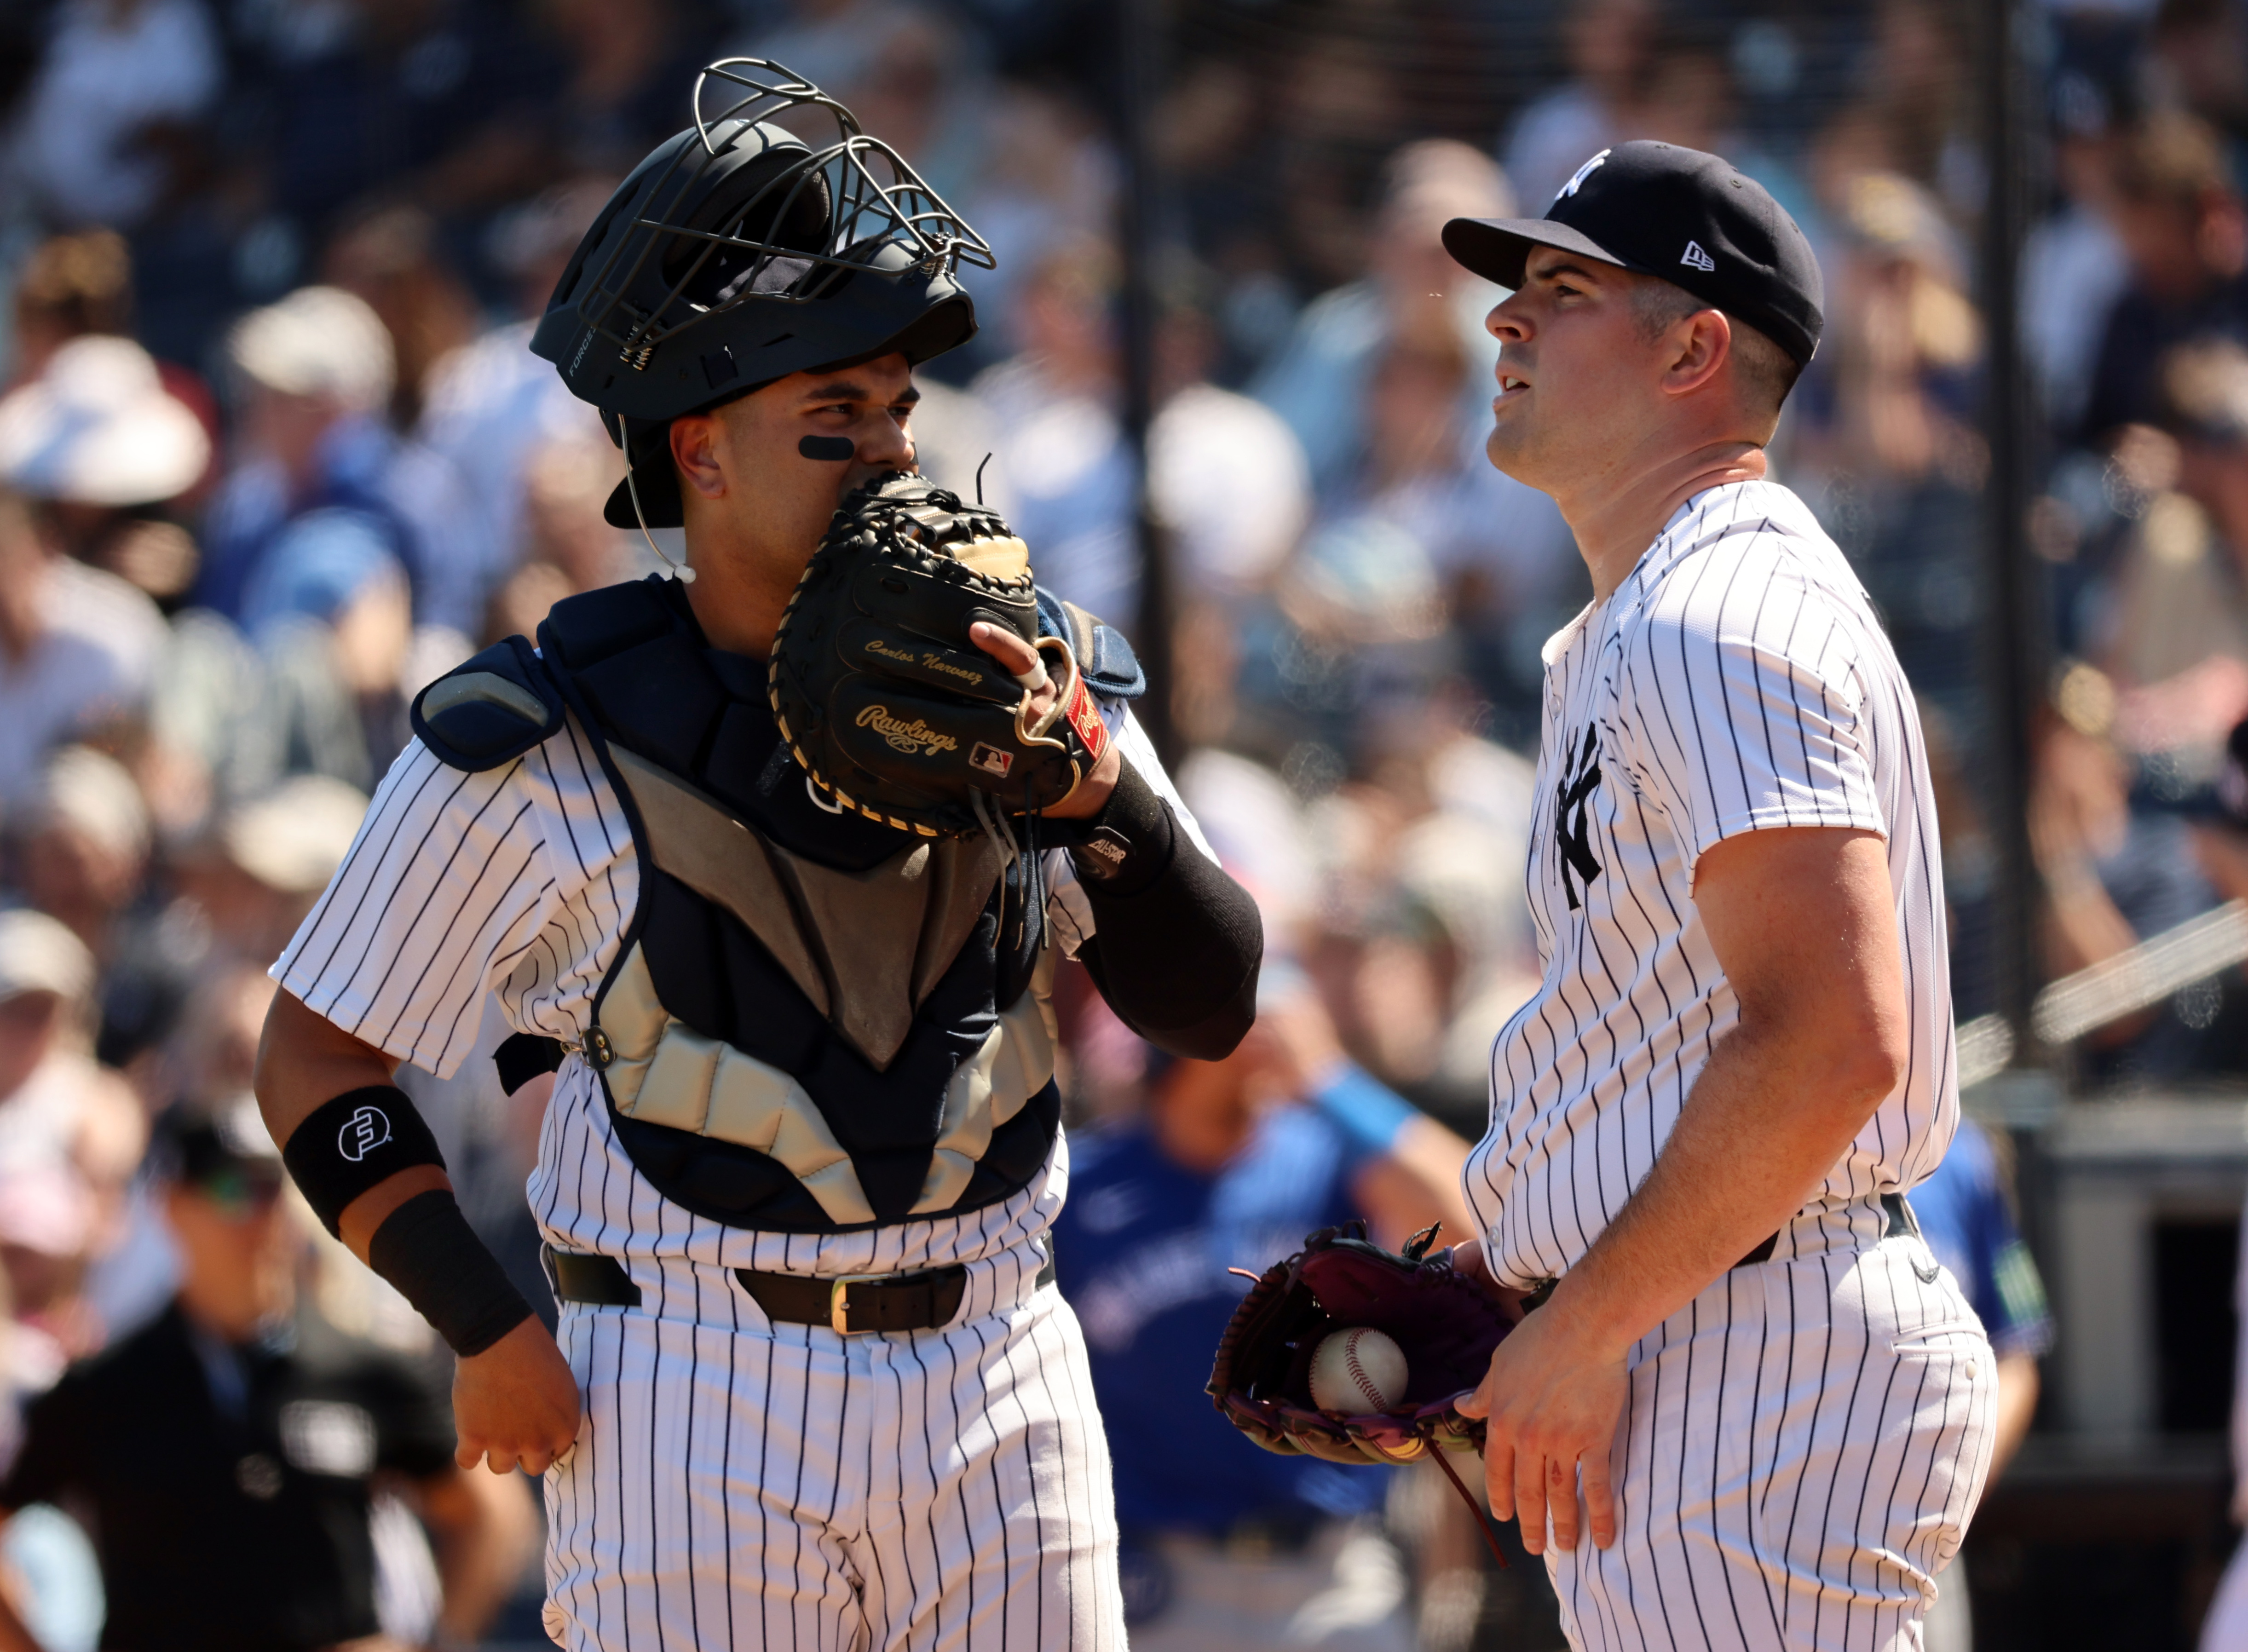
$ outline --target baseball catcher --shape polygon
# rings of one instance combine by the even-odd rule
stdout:
[[[1023,1649],[1123,1645],[1108,1461],[1076,1320],[1054,1290],[1050,1230],[1067,1181],[1049,994],[1059,953],[1077,957],[1126,1024],[1178,1055],[1222,1057],[1250,1026],[1263,942],[1255,905],[1218,867],[1129,709],[1148,685],[1122,636],[1035,586],[1030,551],[997,517],[915,475],[913,369],[976,330],[960,270],[992,263],[976,232],[834,99],[775,64],[731,58],[697,79],[691,126],[655,151],[615,192],[562,276],[531,347],[602,414],[628,465],[607,512],[617,526],[683,528],[685,562],[668,576],[581,594],[429,687],[351,855],[280,961],[257,1090],[293,1176],[329,1227],[409,1299],[454,1348],[460,1461],[546,1475],[550,1635],[568,1649],[792,1644]],[[449,1074],[467,1055],[487,992],[517,1032],[498,1053],[510,1084],[554,1073],[531,1194],[561,1317],[551,1339],[463,1220],[431,1134],[390,1079],[406,1060]]]

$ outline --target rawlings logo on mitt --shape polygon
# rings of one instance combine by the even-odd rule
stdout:
[[[923,836],[970,834],[984,829],[974,793],[1004,813],[1048,810],[1066,799],[1107,750],[1108,733],[1066,641],[1041,635],[1027,549],[999,516],[907,473],[890,473],[847,496],[800,579],[777,634],[769,670],[769,693],[781,734],[816,789],[842,806]],[[1033,713],[1034,684],[1025,685],[968,639],[978,620],[1010,630],[1036,648],[1059,694],[1043,714]]]

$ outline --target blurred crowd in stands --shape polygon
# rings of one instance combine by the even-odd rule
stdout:
[[[20,1397],[147,1320],[180,1288],[180,1250],[145,1142],[175,1109],[225,1109],[246,1091],[274,956],[346,848],[421,685],[569,593],[658,568],[651,548],[600,519],[620,463],[596,419],[524,346],[562,264],[618,179],[688,118],[695,70],[732,52],[773,58],[842,98],[990,239],[999,268],[972,279],[983,332],[928,370],[916,421],[925,469],[1017,523],[1047,585],[1129,628],[1140,617],[1133,464],[1121,423],[1115,7],[1086,0],[22,0],[0,12],[0,1457]],[[1961,1020],[1991,1007],[1993,833],[1981,791],[1987,323],[1977,271],[1987,177],[1970,9],[1935,0],[1208,0],[1174,8],[1151,136],[1162,174],[1148,493],[1175,562],[1173,707],[1182,789],[1301,979],[1290,1037],[1252,1045],[1245,1090],[1264,1109],[1306,1099],[1306,1038],[1471,1138],[1481,1132],[1489,1044],[1539,968],[1521,885],[1544,642],[1589,586],[1555,507],[1484,460],[1495,291],[1450,264],[1436,237],[1448,217],[1537,212],[1595,150],[1641,136],[1717,149],[1768,185],[1813,235],[1827,278],[1826,340],[1790,405],[1774,459],[1861,569],[1917,688],[1942,794]],[[2033,541],[2054,682],[2037,736],[2031,828],[2046,888],[2039,970],[2064,974],[2248,892],[2248,792],[2227,742],[2248,708],[2248,15],[2237,0],[2053,3],[2036,10],[2035,216],[2018,305],[2035,412]],[[509,1100],[480,1061],[449,1085],[410,1075],[478,1221],[543,1300],[520,1185],[536,1141],[539,1086]],[[2096,1036],[2081,1063],[2097,1082],[2155,1082],[2248,1069],[2248,996],[2228,977]],[[1142,1050],[1083,987],[1066,988],[1072,1116],[1096,1129],[1134,1118],[1152,1081]],[[352,1333],[426,1355],[420,1324],[306,1223],[308,1298]],[[1467,1645],[1468,1617],[1426,1590],[1424,1644]],[[55,1646],[90,1643],[58,1584],[46,1632]]]

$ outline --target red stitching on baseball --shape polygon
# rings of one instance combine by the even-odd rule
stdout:
[[[1358,1352],[1362,1333],[1354,1331],[1347,1339],[1345,1347],[1347,1372],[1371,1409],[1377,1411],[1385,1409],[1387,1402],[1360,1363]]]

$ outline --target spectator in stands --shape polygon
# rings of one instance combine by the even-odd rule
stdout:
[[[2227,734],[2248,712],[2248,348],[2230,338],[2196,339],[2167,353],[2153,374],[2160,428],[2127,425],[2114,435],[2109,467],[2113,490],[2127,508],[2092,596],[2100,623],[2086,638],[2086,649],[2118,691],[2117,737],[2135,758],[2162,765],[2181,785],[2205,782],[2220,764]]]
[[[1933,191],[1962,213],[1972,212],[1980,189],[1979,135],[1965,120],[1975,104],[1970,96],[1970,53],[1957,10],[1942,0],[1877,0],[1871,11],[1868,45],[1854,99],[1833,117],[1811,146],[1813,170],[1825,178],[1820,192],[1832,197],[1838,184],[1862,172],[1895,173]]]
[[[38,1163],[0,1172],[0,1286],[11,1306],[15,1333],[39,1337],[65,1361],[88,1354],[101,1345],[101,1331],[86,1313],[82,1289],[96,1239],[96,1214],[93,1196],[73,1168],[60,1163]]]
[[[0,1185],[13,1185],[17,1204],[0,1225],[0,1248],[19,1247],[17,1285],[36,1285],[17,1309],[42,1315],[41,1333],[68,1355],[98,1347],[104,1328],[79,1292],[86,1263],[114,1240],[124,1194],[146,1141],[143,1117],[128,1089],[89,1058],[94,971],[93,958],[69,931],[43,914],[20,909],[0,914]]]
[[[134,315],[131,254],[123,237],[112,230],[96,230],[50,236],[29,252],[17,271],[11,305],[13,332],[10,388],[41,377],[54,353],[69,341],[89,333],[123,336],[129,332]]]
[[[615,180],[598,174],[558,186],[503,216],[488,238],[492,259],[508,278],[513,315],[436,360],[428,373],[416,439],[455,465],[474,504],[487,515],[490,542],[498,566],[511,571],[533,552],[524,543],[525,497],[531,456],[546,444],[565,440],[612,446],[594,411],[571,394],[552,366],[529,351],[531,334],[581,236],[611,194]]]
[[[70,1080],[85,1069],[84,1050],[97,971],[93,956],[68,929],[45,914],[17,908],[0,912],[0,1167],[36,1158],[69,1159],[75,1138],[77,1107]]]
[[[2031,228],[2021,253],[2024,343],[2036,371],[2047,426],[2056,432],[2073,432],[2080,425],[2104,321],[2129,280],[2129,265],[2114,225],[2111,147],[2114,141],[2110,93],[2082,72],[2069,72],[2054,86],[2053,175],[2062,198],[2059,210]]]
[[[230,1106],[168,1114],[157,1150],[183,1271],[177,1300],[147,1327],[72,1371],[26,1409],[23,1445],[0,1488],[0,1511],[68,1499],[93,1511],[99,1530],[109,1643],[199,1649],[322,1649],[376,1635],[375,1552],[368,1518],[372,1492],[388,1484],[408,1488],[446,1555],[442,1640],[473,1642],[509,1587],[534,1525],[524,1482],[459,1470],[445,1394],[425,1373],[333,1330],[297,1301],[296,1272],[304,1244],[277,1153],[246,1098]],[[15,1613],[0,1604],[0,1649],[37,1652]]]
[[[193,902],[209,926],[216,960],[264,963],[278,956],[344,858],[367,807],[367,794],[322,775],[298,775],[285,781],[266,795],[227,813],[209,843],[186,858],[178,879],[183,899]]]
[[[1469,1232],[1457,1181],[1468,1145],[1347,1062],[1302,975],[1268,964],[1260,989],[1260,1021],[1241,1049],[1223,1063],[1176,1061],[1154,1078],[1143,1120],[1073,1135],[1072,1196],[1054,1230],[1059,1282],[1081,1319],[1114,1468],[1127,1621],[1137,1652],[1278,1652],[1283,1647],[1404,1652],[1412,1643],[1403,1569],[1374,1518],[1388,1489],[1388,1474],[1262,1453],[1214,1414],[1201,1389],[1212,1349],[1244,1288],[1228,1267],[1258,1271],[1299,1246],[1307,1231],[1359,1218],[1391,1247],[1431,1220]]]
[[[167,389],[154,360],[130,339],[91,332],[68,340],[47,355],[41,374],[0,400],[0,483],[37,504],[46,526],[71,556],[115,574],[160,602],[180,600],[195,575],[199,552],[184,526],[163,508],[195,490],[209,469],[212,444],[196,413]]]
[[[429,375],[437,361],[473,338],[481,325],[476,300],[441,247],[439,223],[426,209],[409,203],[383,202],[348,216],[329,241],[321,262],[323,281],[364,300],[381,321],[391,339],[395,373],[387,415],[396,428],[413,429],[426,401]]]
[[[2045,965],[2053,978],[2103,962],[2215,908],[2219,898],[2197,854],[2193,830],[2182,814],[2132,809],[2133,763],[2116,743],[2121,703],[2111,681],[2092,666],[2080,662],[2061,673],[2037,737],[2028,811],[2031,840],[2046,889]],[[2152,1081],[2176,1077],[2192,1067],[2217,1016],[2219,1004],[2189,991],[2167,1003],[2109,1024],[2087,1038],[2082,1052],[2089,1077]]]
[[[19,497],[0,488],[0,815],[23,805],[34,792],[48,751],[71,739],[124,735],[139,725],[165,638],[162,619],[147,598],[120,579],[69,559]]]
[[[609,526],[602,516],[602,504],[623,474],[621,454],[601,437],[584,435],[547,442],[530,450],[524,466],[520,561],[492,600],[483,640],[488,643],[511,634],[533,635],[552,604],[569,595],[628,579],[656,569],[642,539]],[[925,448],[919,405],[915,411],[916,450]],[[926,452],[921,452],[925,474],[928,470]]]
[[[408,194],[440,213],[489,208],[537,187],[550,163],[540,113],[553,84],[554,60],[526,34],[515,7],[451,3],[447,0],[338,0],[337,4],[236,8],[244,67],[263,108],[257,154],[263,195],[298,236],[316,240],[335,212],[381,190]]]
[[[2121,138],[2113,151],[2113,188],[2108,202],[2131,268],[2131,283],[2107,317],[2080,428],[2082,440],[2099,443],[2127,422],[2152,423],[2158,411],[2157,367],[2168,348],[2199,335],[2219,334],[2248,340],[2248,217],[2217,135],[2203,124],[2183,114],[2162,112],[2150,116]]]
[[[337,507],[363,514],[385,538],[412,583],[415,624],[444,628],[465,642],[478,631],[485,592],[496,572],[483,516],[468,497],[452,465],[424,448],[395,436],[380,421],[394,384],[394,347],[378,317],[361,299],[332,287],[307,287],[242,319],[228,337],[229,355],[243,385],[243,455],[213,500],[205,526],[206,564],[196,587],[197,600],[230,618],[241,619],[247,593],[284,529],[309,511]]]
[[[27,99],[11,168],[53,222],[131,228],[161,202],[171,177],[167,148],[220,93],[225,66],[217,32],[202,0],[68,0],[53,11],[52,30]]]
[[[1972,552],[1989,452],[1978,423],[1983,323],[1966,291],[1965,257],[1936,195],[1900,173],[1874,170],[1837,184],[1833,221],[1839,235],[1825,262],[1831,321],[1820,353],[1790,402],[1794,458],[1804,472],[1798,484],[1839,524],[1838,538],[1881,612],[1916,695],[1959,715],[1979,689],[1973,641],[1978,613]]]
[[[1541,212],[1579,167],[1593,154],[1627,137],[1634,105],[1648,68],[1658,11],[1650,0],[1593,0],[1562,11],[1559,20],[1570,79],[1532,101],[1518,118],[1503,147],[1504,166],[1531,210]]]
[[[1443,253],[1439,236],[1443,223],[1452,216],[1506,216],[1514,210],[1517,196],[1489,158],[1456,141],[1429,141],[1404,146],[1387,163],[1367,273],[1317,298],[1304,309],[1291,336],[1251,386],[1252,394],[1279,414],[1295,433],[1323,487],[1361,462],[1367,439],[1365,392],[1374,363],[1387,351],[1403,350],[1424,355],[1464,354],[1472,384],[1458,387],[1462,417],[1487,421],[1490,374],[1498,348],[1481,324],[1499,290],[1464,272]]]
[[[1489,159],[1462,143],[1432,139],[1402,147],[1388,161],[1368,274],[1314,299],[1251,388],[1296,431],[1319,484],[1319,532],[1377,522],[1409,538],[1418,549],[1400,551],[1406,566],[1436,583],[1467,645],[1464,663],[1513,737],[1523,720],[1512,711],[1536,703],[1539,645],[1584,599],[1580,559],[1552,500],[1495,471],[1482,454],[1498,344],[1481,324],[1498,290],[1461,271],[1441,250],[1440,229],[1450,217],[1504,216],[1513,209],[1513,192]]]
[[[114,956],[120,917],[140,895],[149,865],[151,838],[148,812],[129,773],[113,758],[86,746],[69,746],[58,751],[45,764],[38,791],[23,811],[17,833],[22,889],[31,905],[65,923],[99,960]]]
[[[1116,274],[1114,252],[1103,243],[1079,241],[1052,252],[1027,278],[1022,305],[1023,354],[978,376],[972,388],[990,410],[1015,496],[1014,523],[1038,551],[1041,579],[1066,599],[1130,627],[1140,600],[1130,463],[1117,417],[1118,368],[1113,320]],[[1308,511],[1310,479],[1302,451],[1285,424],[1261,404],[1209,384],[1203,376],[1217,343],[1205,274],[1181,264],[1168,272],[1157,351],[1157,415],[1148,433],[1152,504],[1176,545],[1177,579],[1205,598],[1235,598],[1264,584],[1291,548]]]
[[[617,6],[607,0],[543,0],[535,9],[540,26],[559,47],[564,58],[555,98],[545,111],[545,135],[572,169],[619,174],[635,165],[651,148],[688,124],[690,117],[683,91],[706,63],[721,54],[671,0],[641,0],[641,3]],[[791,59],[791,67],[812,72]]]
[[[153,744],[161,760],[141,765],[152,803],[175,838],[193,840],[213,812],[262,797],[290,775],[318,773],[367,791],[407,739],[407,691],[446,669],[461,642],[439,627],[415,628],[407,576],[372,518],[348,508],[322,508],[301,515],[280,530],[242,599],[240,627],[203,610],[178,615],[151,709]]]

